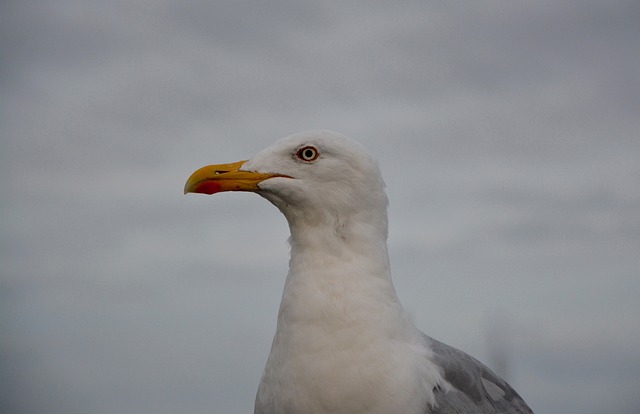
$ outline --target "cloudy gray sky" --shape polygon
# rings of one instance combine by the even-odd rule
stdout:
[[[636,413],[640,411],[640,27],[640,4],[636,1],[437,2],[173,1],[7,1],[0,3],[1,206],[0,293],[0,396],[3,413],[252,413],[254,394],[269,350],[288,259],[286,222],[276,209],[254,194],[224,194],[212,197],[181,195],[188,174],[204,164],[243,160],[283,135],[311,128],[335,129],[363,143],[379,158],[390,196],[390,255],[398,294],[422,331],[466,351],[502,372],[537,413]]]

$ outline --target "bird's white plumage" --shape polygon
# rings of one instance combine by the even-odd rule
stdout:
[[[291,257],[272,347],[256,398],[255,414],[297,414],[344,413],[381,414],[392,413],[417,414],[441,412],[531,412],[510,387],[473,358],[424,335],[414,325],[401,306],[392,283],[387,248],[387,197],[377,163],[362,146],[341,135],[327,131],[308,131],[282,139],[247,161],[240,170],[280,175],[260,182],[258,193],[276,205],[287,219],[291,233]],[[318,158],[308,162],[298,156],[300,149],[310,146],[319,152]]]
[[[261,183],[262,195],[274,203],[287,218],[291,229],[291,254],[290,271],[286,281],[274,341],[256,400],[256,413],[387,413],[391,412],[422,413],[426,404],[435,402],[431,390],[437,385],[446,386],[440,372],[430,358],[429,350],[423,346],[421,334],[410,321],[399,302],[391,281],[386,243],[387,229],[387,200],[377,164],[364,148],[342,136],[324,131],[312,131],[285,138],[247,162],[242,169],[286,174],[294,178],[275,178]],[[298,159],[294,154],[304,146],[315,146],[321,155],[314,163],[308,163]]]

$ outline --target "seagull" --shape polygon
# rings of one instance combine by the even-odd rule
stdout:
[[[250,159],[233,163],[206,166],[195,171],[186,182],[184,192],[208,194],[230,191],[255,192],[275,205],[286,218],[290,229],[291,256],[271,349],[255,400],[254,414],[355,414],[519,413],[533,412],[512,387],[477,360],[463,352],[427,336],[416,327],[399,301],[392,281],[387,247],[388,221],[385,185],[377,163],[362,145],[340,134],[323,129],[294,134],[279,140]]]

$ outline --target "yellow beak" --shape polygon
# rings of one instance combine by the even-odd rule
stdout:
[[[187,181],[184,188],[184,194],[191,193],[216,194],[214,193],[229,191],[247,191],[254,192],[259,190],[258,184],[267,179],[277,177],[290,177],[281,174],[261,173],[239,170],[246,161],[246,160],[233,163],[213,165],[203,167],[194,172]]]

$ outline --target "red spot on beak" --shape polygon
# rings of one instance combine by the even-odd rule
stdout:
[[[199,183],[192,191],[196,193],[201,193],[210,195],[222,191],[222,187],[220,182],[214,181],[210,181],[206,180]]]

